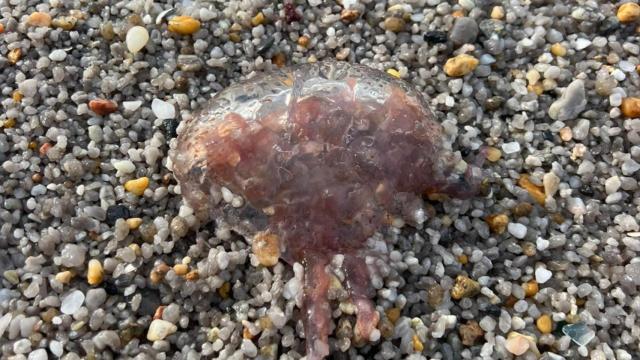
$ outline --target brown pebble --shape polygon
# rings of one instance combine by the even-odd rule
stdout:
[[[231,284],[228,282],[224,282],[221,287],[220,286],[217,290],[218,295],[223,299],[225,299],[229,298],[231,288]]]
[[[400,32],[404,29],[405,25],[405,21],[401,18],[393,16],[389,17],[387,17],[384,21],[384,28],[388,31],[394,32],[395,33]]]
[[[529,203],[518,203],[513,209],[513,214],[517,217],[528,217],[531,212],[534,206]]]
[[[360,15],[360,14],[357,10],[351,9],[343,9],[340,14],[341,20],[348,23],[353,21],[357,19]]]
[[[185,275],[185,279],[189,281],[195,281],[199,279],[199,274],[197,270],[192,270]]]
[[[488,147],[486,156],[488,161],[492,162],[496,162],[501,159],[502,154],[501,150],[497,148],[493,147]]]
[[[94,99],[89,102],[89,108],[95,113],[101,116],[105,116],[118,110],[118,107],[116,103],[112,101],[104,99]]]
[[[444,294],[445,290],[442,286],[436,283],[428,287],[427,292],[427,301],[430,306],[435,309],[441,305],[444,298]]]
[[[401,312],[400,308],[394,307],[386,310],[385,313],[387,317],[388,320],[393,324],[395,324],[399,318],[401,314]]]
[[[41,313],[41,319],[46,323],[51,323],[54,317],[58,315],[58,310],[54,308],[48,308],[47,310]]]
[[[536,245],[530,242],[526,242],[522,244],[523,254],[529,257],[535,256],[537,251],[536,249]]]
[[[310,39],[308,36],[304,35],[299,37],[297,42],[298,44],[299,45],[306,48],[309,45]]]
[[[473,320],[469,320],[466,324],[460,325],[459,330],[460,337],[463,345],[470,347],[474,345],[480,341],[484,335],[484,331],[482,329],[479,325],[477,321]]]
[[[163,305],[161,305],[156,308],[156,309],[153,316],[153,320],[163,319],[162,318],[163,312],[165,308],[165,306]]]
[[[230,34],[229,32],[229,40],[235,43],[238,43],[242,41],[242,39],[239,33],[235,32],[231,32]]]
[[[39,173],[34,173],[31,178],[34,183],[41,183],[43,178],[43,175]]]
[[[39,153],[41,156],[45,156],[48,151],[52,146],[50,143],[45,143],[41,145],[39,149]]]
[[[12,94],[12,100],[16,103],[20,103],[24,97],[24,95],[19,90],[15,90]]]
[[[448,76],[453,77],[461,77],[473,72],[480,62],[474,57],[470,55],[466,54],[461,54],[454,57],[448,59],[444,66],[443,70]]]
[[[285,64],[286,66],[286,57],[284,53],[278,53],[274,55],[271,60],[273,64],[275,64],[277,67],[282,68]]]
[[[74,28],[76,24],[78,19],[76,17],[70,16],[61,16],[63,17],[58,17],[52,20],[52,26],[57,28],[61,28],[68,31],[73,29]]]

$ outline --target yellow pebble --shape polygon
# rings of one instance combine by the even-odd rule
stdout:
[[[541,333],[546,334],[551,333],[553,325],[553,324],[552,320],[550,316],[545,314],[545,315],[540,316],[536,321],[536,325],[538,329]]]
[[[522,174],[518,181],[518,185],[526,190],[533,199],[541,205],[544,205],[546,197],[543,188],[532,183],[529,179],[528,175]]]
[[[396,78],[400,78],[400,74],[398,70],[391,68],[387,70],[387,73],[392,76]]]
[[[447,75],[451,77],[461,77],[466,75],[472,72],[478,66],[479,62],[476,58],[470,55],[466,54],[461,54],[452,58],[448,59],[444,66],[444,70]]]
[[[460,264],[465,265],[468,263],[468,256],[464,254],[460,255],[459,255],[457,259]]]
[[[199,274],[197,270],[192,270],[185,275],[185,279],[189,281],[195,281],[199,279]]]
[[[400,308],[394,307],[395,308],[390,308],[385,311],[387,317],[390,322],[394,324],[396,323],[400,316],[401,312]]]
[[[226,299],[229,297],[231,288],[231,284],[228,282],[224,282],[221,287],[217,289],[217,291],[220,297],[224,299]]]
[[[274,234],[266,232],[260,232],[255,235],[252,244],[252,250],[261,265],[266,266],[272,266],[278,263],[280,254],[279,241],[279,237]]]
[[[264,15],[262,12],[258,12],[251,20],[251,23],[253,27],[260,25],[264,23],[265,19]]]
[[[59,17],[52,20],[52,23],[51,23],[53,27],[61,28],[64,30],[72,30],[75,26],[78,19],[78,18],[71,16],[62,16],[64,17]]]
[[[493,147],[488,147],[486,156],[488,161],[492,162],[496,162],[499,160],[500,160],[502,153],[500,149]]]
[[[7,129],[15,127],[16,124],[16,120],[13,118],[9,118],[5,120],[4,120],[1,127]]]
[[[414,351],[418,352],[422,352],[424,350],[424,346],[417,335],[414,335],[412,339],[412,343],[413,345]]]
[[[93,259],[88,262],[87,280],[90,285],[97,285],[101,283],[103,279],[104,273],[103,267],[100,261],[96,259]]]
[[[501,6],[494,6],[490,15],[492,19],[496,20],[500,20],[504,18],[505,14],[504,8]]]
[[[539,290],[539,287],[537,282],[533,280],[522,285],[525,292],[525,296],[528,297],[532,297],[536,295]]]
[[[71,280],[73,277],[73,273],[70,271],[63,271],[61,272],[60,272],[55,275],[55,279],[59,282],[63,284],[68,284]]]
[[[559,130],[559,133],[560,137],[563,141],[567,142],[572,140],[572,129],[569,127],[564,127]]]
[[[20,60],[22,55],[22,51],[21,48],[16,48],[8,52],[7,58],[10,64],[14,65]]]
[[[15,103],[20,103],[24,96],[19,90],[15,90],[12,94],[12,98]]]
[[[306,48],[309,45],[310,39],[308,36],[304,35],[300,37],[299,37],[297,42],[298,44],[299,45]]]
[[[170,19],[168,23],[168,30],[175,33],[182,35],[190,35],[198,31],[201,25],[199,21],[189,16],[177,16]]]
[[[386,18],[384,21],[384,26],[385,30],[390,31],[395,33],[400,32],[404,29],[405,25],[405,23],[403,19],[398,17],[393,16]]]
[[[143,177],[136,179],[127,181],[124,185],[125,190],[126,190],[136,195],[141,196],[142,196],[144,192],[147,188],[149,185],[149,178],[147,177]]]
[[[126,220],[126,222],[130,230],[134,230],[138,228],[142,223],[142,219],[140,218],[130,218]]]
[[[566,55],[567,51],[567,49],[560,43],[556,43],[552,45],[550,49],[552,54],[555,56],[563,57]]]
[[[486,217],[485,219],[490,229],[493,233],[500,234],[504,233],[506,229],[509,222],[509,217],[505,214],[493,214]]]
[[[229,40],[235,43],[237,43],[241,41],[242,39],[238,32],[232,32],[230,33],[229,34]]]
[[[137,257],[141,255],[141,250],[139,245],[135,243],[133,243],[128,246],[128,247],[133,250]]]
[[[476,281],[466,276],[462,275],[457,275],[454,285],[451,290],[451,297],[455,300],[459,300],[463,298],[472,297],[476,295],[480,292],[481,288],[480,284]]]
[[[528,91],[536,94],[537,95],[541,95],[544,91],[544,87],[542,83],[540,82],[536,82],[538,83],[528,85],[527,87]]]
[[[625,23],[625,24],[633,22],[640,19],[640,5],[633,3],[629,2],[621,5],[618,9],[617,13],[617,17],[621,23]]]
[[[174,265],[173,269],[176,274],[180,276],[186,275],[188,272],[188,266],[185,264],[177,264],[175,265]]]

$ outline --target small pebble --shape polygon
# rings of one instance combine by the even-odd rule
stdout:
[[[104,275],[104,271],[102,265],[100,261],[96,259],[91,259],[88,264],[87,276],[87,280],[90,285],[97,285],[101,283]]]
[[[478,66],[479,62],[477,59],[470,55],[462,54],[455,57],[448,59],[444,66],[444,70],[447,75],[451,77],[461,77],[466,75],[472,72]]]
[[[543,334],[547,334],[551,333],[553,325],[553,322],[550,316],[546,314],[545,314],[541,316],[536,320],[536,325],[539,331]]]
[[[85,296],[82,291],[78,290],[73,290],[65,296],[62,299],[61,303],[60,310],[63,314],[72,315],[78,311],[82,306],[84,302]]]
[[[147,335],[147,340],[152,341],[164,340],[167,337],[177,331],[177,326],[170,322],[165,320],[160,319],[156,319],[151,322]]]
[[[455,283],[451,291],[451,297],[456,300],[459,300],[463,298],[472,297],[476,295],[480,292],[480,284],[476,281],[466,276],[462,275],[457,275]]]
[[[550,117],[555,120],[562,121],[575,119],[585,108],[587,104],[584,83],[582,80],[575,80],[567,86],[560,98],[551,105],[548,112]]]
[[[252,250],[261,266],[273,266],[278,263],[280,255],[280,248],[279,237],[274,234],[264,232],[260,232],[254,236],[252,244]]]
[[[184,35],[190,35],[195,33],[200,29],[201,25],[199,21],[189,16],[175,16],[169,20],[168,25],[168,30],[177,34]]]
[[[148,177],[143,177],[139,178],[127,181],[124,185],[125,190],[130,192],[138,196],[143,196],[144,192],[148,187],[150,182]]]
[[[535,279],[537,283],[542,284],[547,282],[553,276],[552,272],[543,267],[537,267],[535,271]]]
[[[145,47],[149,40],[149,34],[146,28],[139,26],[134,26],[126,33],[126,41],[127,49],[131,52],[135,54],[137,53]]]
[[[157,118],[162,120],[165,119],[171,119],[175,118],[176,114],[175,107],[171,104],[165,101],[156,98],[152,102],[152,110],[154,114]]]
[[[105,116],[112,113],[117,111],[118,107],[116,103],[112,101],[104,99],[93,99],[88,104],[90,109],[95,113],[101,116]]]
[[[390,16],[384,20],[384,29],[395,33],[403,31],[405,26],[405,23],[403,19],[395,16]]]
[[[51,24],[52,20],[51,16],[47,13],[43,12],[34,12],[29,16],[27,21],[29,25],[37,27],[49,27]]]
[[[623,99],[620,108],[622,115],[628,118],[640,118],[640,97],[629,97]]]

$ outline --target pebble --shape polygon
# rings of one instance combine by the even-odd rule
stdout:
[[[112,205],[107,208],[106,215],[106,222],[113,226],[118,219],[126,219],[130,217],[130,211],[126,206],[122,205]]]
[[[53,61],[59,62],[64,61],[67,56],[67,52],[61,49],[55,49],[57,50],[53,50],[49,55],[49,58]]]
[[[537,282],[535,281],[530,281],[525,283],[522,285],[526,297],[531,297],[535,296],[538,292],[539,290],[539,286]],[[525,301],[524,305],[527,306]]]
[[[101,306],[105,302],[107,298],[107,294],[105,289],[101,288],[95,288],[93,289],[89,289],[87,292],[85,301],[86,305],[89,310],[95,310]]]
[[[510,353],[517,356],[523,355],[525,353],[530,349],[531,344],[531,340],[527,337],[519,333],[515,332],[511,332],[505,342],[505,349]]]
[[[628,118],[640,118],[640,97],[629,97],[623,99],[620,108],[622,115]]]
[[[490,16],[492,19],[497,20],[501,20],[503,19],[505,15],[505,11],[503,7],[501,6],[494,6],[492,9]]]
[[[24,97],[30,98],[34,97],[37,93],[38,85],[38,83],[36,79],[27,79],[19,83],[18,88]]]
[[[168,25],[168,30],[177,34],[184,35],[191,35],[195,33],[200,29],[201,25],[200,21],[189,16],[175,16],[169,20]]]
[[[52,20],[51,24],[53,27],[60,28],[67,31],[72,30],[75,26],[78,20],[76,17],[70,16],[60,16],[62,17],[57,17]]]
[[[10,50],[7,55],[7,60],[8,58],[9,63],[14,65],[20,60],[22,56],[22,52],[21,48],[16,48],[11,50]]]
[[[126,219],[126,222],[129,227],[130,230],[134,230],[138,228],[142,223],[142,220],[143,219],[135,217],[137,218],[130,218]]]
[[[65,244],[61,251],[60,262],[62,266],[69,267],[75,267],[84,264],[86,250],[85,248],[75,244]]]
[[[169,103],[156,98],[152,102],[152,110],[154,114],[157,118],[161,120],[166,119],[171,119],[175,118],[176,114],[175,107]]]
[[[523,188],[527,191],[531,198],[541,205],[545,205],[546,196],[544,192],[544,188],[536,185],[532,183],[529,179],[528,175],[522,174],[518,181],[518,185]]]
[[[448,76],[453,77],[461,77],[466,75],[470,73],[475,70],[479,63],[479,61],[474,57],[470,55],[465,54],[461,54],[448,59],[444,66],[444,71]]]
[[[56,280],[63,284],[68,284],[71,280],[73,277],[73,273],[70,271],[63,271],[56,274],[55,277]]]
[[[82,291],[78,290],[73,290],[65,296],[62,299],[61,303],[60,310],[63,314],[72,315],[78,311],[82,306],[84,302],[85,296]]]
[[[278,263],[280,255],[280,245],[279,236],[271,233],[259,232],[254,237],[252,244],[252,250],[261,266],[273,266]]]
[[[165,320],[160,319],[156,319],[151,322],[147,335],[147,340],[152,341],[164,340],[164,339],[177,331],[177,326],[170,322]]]
[[[457,322],[457,317],[454,315],[443,315],[439,317],[434,326],[431,334],[433,338],[442,338],[447,330],[453,328]]]
[[[144,191],[148,188],[150,181],[148,177],[141,177],[136,179],[135,179],[125,182],[124,186],[125,190],[134,194],[138,196],[142,196],[144,193]]]
[[[30,360],[46,360],[49,358],[45,349],[37,349],[31,352],[30,352],[27,359]]]
[[[480,292],[480,284],[476,281],[466,276],[462,275],[457,275],[454,285],[451,290],[451,296],[454,300],[458,300],[475,296]]]
[[[405,26],[405,23],[403,19],[399,17],[393,16],[389,16],[391,17],[387,17],[384,21],[384,29],[396,33],[403,31]]]
[[[485,219],[490,229],[493,233],[500,234],[504,233],[509,223],[509,217],[505,214],[494,214],[486,217]]]
[[[640,5],[632,2],[628,2],[623,4],[619,7],[616,15],[620,22],[624,24],[628,24],[637,21],[640,17]]]
[[[542,284],[546,283],[552,277],[553,273],[544,267],[537,267],[535,271],[535,279],[537,283]]]
[[[258,352],[258,350],[254,342],[249,339],[243,339],[242,341],[241,348],[240,348],[244,355],[250,358],[257,356]]]
[[[20,339],[13,343],[13,352],[16,354],[23,354],[28,353],[31,349],[31,342],[27,339]]]
[[[462,341],[462,344],[469,347],[474,345],[480,341],[484,337],[484,332],[480,326],[477,321],[471,320],[466,324],[460,325],[459,330],[460,337]]]
[[[134,26],[129,29],[126,35],[126,40],[127,49],[134,54],[138,53],[141,50],[145,47],[149,40],[149,34],[146,28],[139,26]]]
[[[478,35],[479,31],[478,25],[474,19],[467,17],[462,17],[456,19],[453,27],[450,32],[449,37],[454,44],[458,46],[465,44],[470,44],[474,43]]]
[[[486,155],[487,159],[491,162],[496,162],[501,159],[502,155],[502,153],[499,148],[491,147],[487,147],[487,151]]]
[[[506,154],[512,154],[520,152],[520,150],[521,148],[519,143],[517,142],[507,142],[509,143],[504,143],[502,146],[502,151]]]
[[[567,52],[567,49],[560,43],[556,43],[552,45],[550,49],[551,53],[555,56],[562,57],[566,56]]]
[[[45,12],[33,12],[28,18],[27,23],[32,26],[39,27],[48,27],[51,25],[52,19],[51,15]]]
[[[518,223],[514,223],[510,222],[507,227],[508,232],[513,236],[519,239],[523,239],[526,236],[527,232],[527,228],[525,225]]]
[[[129,174],[134,172],[136,168],[133,162],[129,160],[119,160],[117,161],[113,161],[112,163],[114,167],[117,171],[116,176],[120,177],[121,176]]]
[[[88,105],[90,110],[97,114],[101,116],[105,116],[115,112],[119,109],[116,103],[112,101],[98,98],[99,99],[94,99],[90,101]]]
[[[622,183],[619,176],[613,176],[608,178],[605,181],[605,191],[608,195],[616,193],[620,188],[622,184]]]
[[[87,280],[90,285],[94,286],[99,284],[103,281],[104,271],[102,265],[100,261],[96,259],[91,259],[88,264],[87,276]]]
[[[575,119],[585,108],[587,103],[583,80],[578,79],[569,84],[559,99],[554,102],[550,107],[548,112],[550,117],[555,120],[562,121]]]

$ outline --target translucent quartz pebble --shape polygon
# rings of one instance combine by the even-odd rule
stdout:
[[[199,213],[216,213],[222,207],[231,211],[240,211],[216,205],[228,190],[245,198],[253,211],[246,212],[254,224],[263,215],[262,229],[279,236],[284,259],[289,262],[300,262],[306,265],[305,292],[307,355],[310,360],[328,355],[327,335],[330,328],[330,308],[326,297],[329,281],[325,269],[334,254],[344,254],[346,281],[357,310],[355,334],[367,340],[379,318],[370,300],[369,276],[362,249],[367,239],[394,215],[415,214],[424,194],[445,194],[455,197],[469,197],[475,194],[482,176],[479,168],[465,163],[449,149],[443,138],[443,131],[422,95],[403,81],[364,66],[327,62],[282,69],[232,86],[217,94],[203,110],[180,127],[177,148],[172,154],[173,168],[186,201]]]
[[[595,336],[595,332],[584,323],[577,323],[575,324],[570,324],[566,325],[562,328],[562,332],[566,335],[570,337],[572,341],[581,346],[587,345]]]

